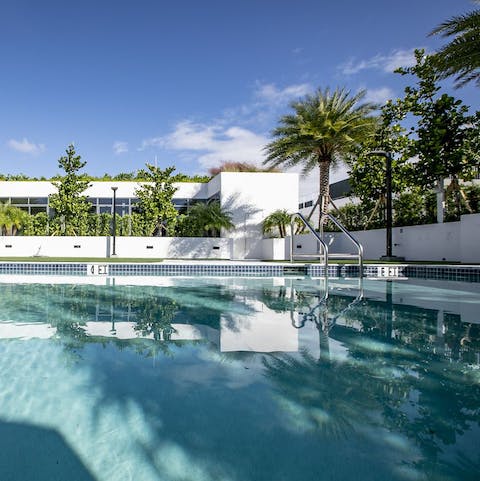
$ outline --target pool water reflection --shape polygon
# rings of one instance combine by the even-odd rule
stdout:
[[[477,284],[418,281],[378,281],[336,280],[328,285],[321,279],[152,278],[157,285],[127,285],[133,279],[121,278],[104,280],[104,285],[76,284],[3,283],[0,326],[0,480],[23,480],[32,469],[37,479],[138,480],[385,480],[476,480],[480,469],[478,445],[480,438],[480,298]],[[12,447],[11,438],[21,440],[18,449]]]

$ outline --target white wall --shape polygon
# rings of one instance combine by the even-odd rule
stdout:
[[[232,254],[232,243],[231,239],[217,238],[133,237],[116,237],[116,253],[119,257],[142,258],[199,258],[230,259]],[[0,241],[0,257],[27,257],[34,256],[57,257],[106,257],[111,254],[112,244],[112,238],[108,237],[43,237],[1,236]]]
[[[285,260],[290,255],[285,251],[286,239],[282,238],[267,238],[262,240],[262,260]]]
[[[392,254],[413,261],[447,261],[469,263],[480,263],[480,214],[463,215],[460,222],[454,222],[416,226],[396,227],[392,229]],[[366,231],[356,231],[351,233],[363,246],[365,259],[377,259],[386,254],[386,237],[385,228]],[[327,233],[324,238],[329,246],[329,252],[348,253],[356,253],[355,247],[343,233]],[[316,253],[316,239],[310,234],[294,237],[294,254]]]
[[[298,208],[298,174],[292,173],[243,173],[223,172],[216,177],[220,177],[220,184],[221,204],[223,208],[231,213],[233,222],[236,226],[236,230],[224,235],[234,238],[234,258],[262,259],[262,223],[267,216],[276,210],[285,209],[290,212],[296,212]]]
[[[475,214],[471,215],[465,215],[461,217],[460,234],[460,242],[461,262],[467,263],[476,262],[480,262],[480,214]]]
[[[57,188],[49,181],[0,181],[0,191],[2,197],[46,197],[53,193],[57,192]],[[106,197],[110,198],[114,195],[110,187],[114,186],[119,187],[116,194],[118,198],[125,197],[136,197],[135,192],[143,183],[128,181],[92,181],[83,194],[89,197]],[[173,198],[208,198],[209,184],[205,183],[182,182],[174,184],[177,190]]]
[[[121,257],[172,258],[199,258],[230,259],[232,254],[231,240],[224,238],[192,238],[170,237],[118,237],[116,241],[116,254]]]
[[[396,227],[392,229],[392,253],[407,260],[418,261],[448,261],[457,262],[461,261],[460,242],[460,222],[452,222],[454,223],[434,224],[416,226]],[[362,245],[364,249],[364,258],[369,259],[377,259],[386,254],[386,233],[384,228],[366,231],[356,231],[351,233]],[[337,241],[333,250],[340,252],[354,252],[354,248],[345,235],[335,234]]]

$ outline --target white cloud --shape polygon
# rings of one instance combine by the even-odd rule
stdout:
[[[389,55],[383,55],[379,54],[369,59],[357,61],[353,59],[340,66],[341,72],[346,75],[350,75],[355,74],[363,70],[370,69],[381,70],[388,73],[392,73],[396,69],[400,67],[407,67],[415,65],[414,49],[404,50],[398,49],[392,51]]]
[[[366,102],[370,102],[376,104],[384,104],[388,100],[393,98],[394,94],[393,90],[388,87],[382,87],[375,89],[369,89],[366,91],[366,95],[364,99]]]
[[[203,168],[214,167],[225,161],[246,162],[260,165],[264,158],[263,148],[268,141],[266,137],[245,128],[237,126],[223,126],[219,124],[209,125],[194,123],[190,121],[183,121],[176,125],[174,131],[163,137],[147,139],[142,142],[142,147],[161,147],[173,150],[194,152],[198,154],[197,160]]]
[[[115,141],[112,147],[115,154],[117,155],[128,152],[128,143],[123,141]]]
[[[21,140],[10,139],[6,144],[13,150],[19,152],[28,154],[35,155],[45,150],[45,144],[37,144],[30,142],[25,138]]]
[[[313,91],[311,85],[307,83],[293,84],[281,87],[273,83],[256,82],[251,102],[224,111],[220,117],[204,123],[194,122],[190,120],[184,120],[177,123],[169,134],[148,138],[143,140],[138,150],[143,151],[147,149],[164,149],[177,151],[195,158],[203,169],[217,166],[224,161],[239,162],[247,162],[260,166],[265,157],[264,146],[270,141],[263,132],[271,129],[278,117],[278,112],[286,110],[288,102],[303,96]]]
[[[262,102],[274,105],[286,103],[293,99],[297,99],[304,96],[313,90],[311,85],[307,83],[289,85],[283,88],[278,88],[274,83],[264,84],[257,82],[256,91],[255,93],[257,98]]]

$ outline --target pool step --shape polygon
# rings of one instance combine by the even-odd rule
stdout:
[[[299,275],[303,276],[307,275],[307,269],[308,269],[307,265],[303,265],[299,264],[301,265],[294,265],[284,266],[283,268],[283,272],[284,276],[293,275]]]

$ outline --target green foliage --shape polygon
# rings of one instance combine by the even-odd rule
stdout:
[[[356,149],[355,154],[348,159],[348,164],[350,168],[350,183],[353,193],[363,201],[375,201],[385,197],[386,191],[386,157],[372,155],[372,151],[381,151],[388,152],[392,157],[391,163],[392,169],[392,193],[400,193],[412,185],[413,177],[413,165],[408,162],[412,142],[409,138],[405,129],[398,121],[404,116],[390,99],[382,108],[377,130],[375,134],[364,142]]]
[[[287,234],[287,229],[289,228],[291,220],[291,215],[285,210],[276,210],[264,219],[262,227],[263,233],[265,235],[270,235],[270,237],[279,237],[284,238]]]
[[[210,167],[209,172],[213,177],[221,172],[278,172],[278,169],[270,168],[262,168],[247,162],[223,162],[220,166],[211,168]]]
[[[39,180],[36,178],[31,178],[28,176],[24,174],[5,174],[7,175],[0,174],[0,180],[5,181],[20,181],[35,180]]]
[[[350,155],[357,145],[373,134],[376,123],[376,119],[370,115],[374,108],[372,104],[365,103],[359,104],[363,99],[365,95],[363,91],[353,96],[347,91],[343,89],[338,89],[332,92],[328,88],[324,91],[319,90],[313,95],[307,95],[304,99],[290,104],[295,113],[283,116],[280,120],[280,125],[273,131],[273,135],[276,139],[266,146],[267,155],[265,163],[275,166],[293,167],[299,164],[303,165],[303,172],[308,173],[321,162],[335,163]]]
[[[461,184],[458,180],[471,180],[478,170],[480,163],[480,112],[469,116],[467,107],[461,101],[441,92],[433,58],[424,55],[424,50],[417,50],[415,54],[416,58],[416,65],[408,68],[401,68],[396,71],[402,75],[412,75],[416,77],[416,84],[405,88],[404,97],[395,101],[388,101],[382,109],[382,121],[375,137],[358,149],[357,157],[351,164],[351,183],[354,193],[364,202],[373,202],[379,200],[383,210],[385,202],[385,160],[373,157],[368,153],[374,150],[382,150],[392,154],[392,191],[397,197],[397,209],[403,213],[397,216],[397,224],[405,225],[410,217],[408,224],[429,222],[433,220],[431,201],[424,196],[423,211],[414,212],[408,206],[418,200],[418,189],[426,193],[445,178],[450,178],[452,194],[449,201],[455,200],[456,212],[447,204],[447,220],[460,216],[461,208]],[[402,125],[405,120],[417,122],[408,132]]]
[[[12,206],[8,203],[0,204],[0,230],[2,235],[17,235],[28,221],[28,213],[18,207]]]
[[[384,226],[383,211],[380,209],[375,210],[375,204],[367,200],[358,204],[350,203],[341,207],[334,214],[339,221],[349,230],[358,230],[379,228]],[[339,230],[332,223],[328,223],[327,226],[328,230],[333,231]]]
[[[423,191],[417,188],[403,192],[393,198],[393,225],[398,227],[405,226],[430,224],[436,222],[436,191]],[[384,205],[379,206],[375,209],[375,203],[365,198],[364,202],[347,204],[338,209],[335,215],[346,228],[353,231],[358,230],[381,228],[385,227]],[[460,211],[455,196],[459,191],[453,191],[446,197],[445,216],[445,221],[459,221],[461,215],[473,213],[480,213],[480,185],[469,185],[463,188],[466,200],[461,196]],[[333,224],[328,223],[325,230],[332,231],[337,230]]]
[[[195,204],[186,215],[179,216],[177,228],[177,235],[185,237],[215,237],[219,236],[222,229],[227,230],[232,230],[235,226],[232,221],[230,213],[223,210],[219,202],[215,201],[208,204],[202,203]]]
[[[145,235],[158,235],[165,234],[170,236],[174,234],[177,220],[177,212],[171,200],[177,189],[173,184],[174,180],[172,174],[175,169],[174,167],[169,167],[163,170],[150,164],[146,164],[147,169],[143,171],[142,175],[149,183],[141,186],[135,193],[139,200],[137,207],[138,212],[142,219]]]
[[[69,145],[66,151],[67,155],[60,158],[58,162],[60,168],[64,169],[65,175],[61,177],[59,181],[53,183],[57,188],[57,193],[50,195],[49,202],[50,207],[54,209],[54,216],[51,223],[52,229],[52,233],[58,235],[85,235],[87,228],[87,220],[88,214],[91,208],[91,204],[87,202],[86,196],[82,195],[89,185],[87,180],[82,176],[78,174],[78,171],[85,166],[86,162],[82,162],[80,156],[76,154],[75,150],[73,145]]]
[[[149,180],[145,176],[145,171],[141,169],[137,171],[124,173],[123,172],[113,175],[106,173],[101,177],[85,174],[81,177],[87,181],[104,181],[108,182],[113,181],[129,181],[136,182]],[[44,181],[53,180],[58,181],[62,179],[62,175],[57,174],[48,179],[44,176],[38,177],[34,177],[23,174],[0,174],[0,181]],[[174,182],[186,182],[205,183],[212,179],[210,175],[190,175],[179,173],[174,176]]]
[[[179,173],[174,176],[174,181],[177,182],[181,182],[202,183],[206,183],[210,181],[212,176],[208,175],[192,175],[192,176],[185,174]]]
[[[25,223],[23,233],[26,236],[44,236],[49,235],[49,221],[48,216],[46,212],[40,212],[34,215],[27,215]]]
[[[438,79],[432,58],[424,55],[424,50],[415,50],[416,66],[398,69],[397,72],[403,75],[414,75],[418,79],[415,87],[406,87],[404,98],[396,101],[397,115],[398,120],[410,114],[417,120],[417,126],[412,132],[415,136],[412,140],[409,153],[411,157],[419,158],[414,165],[414,177],[419,187],[428,188],[433,187],[439,178],[446,178],[470,180],[480,164],[480,118],[478,114],[472,116],[468,114],[468,108],[462,102],[447,94],[440,94],[440,88],[437,83]]]
[[[394,212],[393,221],[393,225],[396,226],[421,225],[435,222],[435,212],[431,209],[432,203],[428,201],[427,196],[423,194],[418,189],[408,192],[404,192],[393,201],[393,208]]]
[[[480,186],[478,185],[471,185],[464,189],[464,191],[466,195],[470,207],[474,213],[479,213],[480,211]]]
[[[435,68],[442,78],[453,76],[455,77],[457,87],[462,86],[471,81],[475,82],[478,87],[480,84],[480,8],[464,15],[456,16],[442,23],[431,32],[430,35],[440,35],[444,38],[453,37],[450,42],[442,47],[433,57]]]
[[[361,103],[365,96],[364,90],[352,96],[348,90],[338,89],[332,92],[327,89],[318,91],[312,95],[308,95],[303,99],[292,103],[293,114],[289,114],[282,117],[279,122],[279,126],[273,131],[274,140],[266,146],[267,157],[264,163],[274,167],[291,167],[299,165],[303,165],[303,173],[307,173],[316,167],[320,167],[319,191],[321,203],[320,216],[327,210],[329,194],[329,172],[332,165],[336,164],[350,156],[362,142],[364,142],[374,134],[377,124],[377,119],[371,115],[376,106],[369,103]]]

